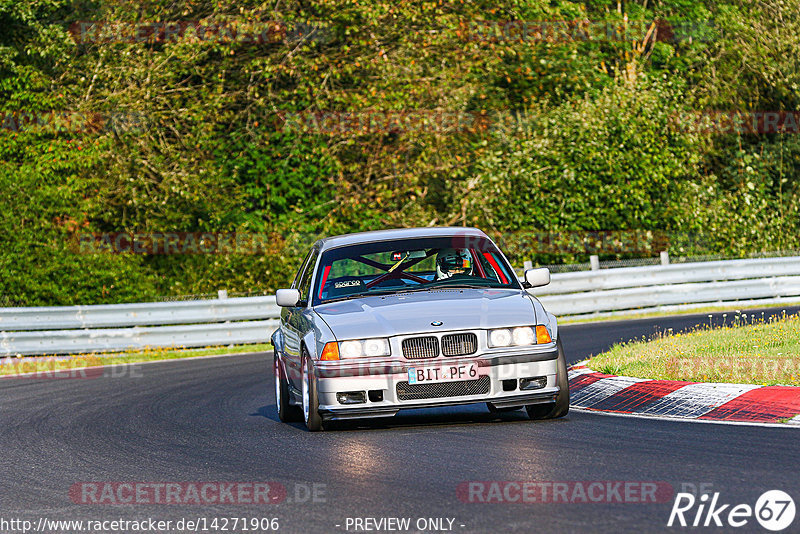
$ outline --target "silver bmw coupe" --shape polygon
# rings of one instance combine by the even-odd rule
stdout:
[[[310,431],[322,430],[330,421],[358,418],[392,416],[402,409],[486,403],[490,411],[525,409],[532,420],[566,416],[569,406],[567,371],[556,320],[527,289],[548,284],[551,276],[546,268],[527,270],[521,283],[503,254],[485,233],[477,229],[460,227],[387,230],[331,237],[317,241],[306,256],[290,288],[277,290],[276,300],[282,308],[280,328],[273,333],[276,406],[281,422],[304,422]]]

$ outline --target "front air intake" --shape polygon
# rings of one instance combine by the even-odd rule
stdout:
[[[438,398],[456,397],[483,394],[489,393],[490,387],[490,377],[485,375],[476,380],[434,383],[410,384],[406,381],[397,383],[396,388],[398,399],[402,401]]]
[[[437,337],[430,336],[428,337],[422,337],[408,338],[402,341],[402,348],[405,359],[421,359],[434,358],[439,355],[439,346]]]
[[[442,352],[443,356],[464,356],[474,354],[477,350],[477,336],[473,333],[465,333],[451,334],[443,336],[441,340]]]

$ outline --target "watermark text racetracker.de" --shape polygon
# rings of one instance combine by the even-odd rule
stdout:
[[[296,482],[289,488],[280,482],[272,481],[245,482],[239,481],[163,481],[157,482],[135,481],[96,481],[75,483],[69,489],[69,497],[75,504],[86,505],[195,505],[205,506],[212,505],[266,505],[287,502],[298,504],[308,503],[313,504],[327,502],[327,487],[325,483],[315,482]]]
[[[673,126],[678,131],[684,133],[741,134],[759,135],[770,134],[800,134],[800,111],[741,110],[726,111],[716,110],[694,110],[676,113],[672,117]]]
[[[374,376],[394,375],[406,377],[412,368],[419,371],[423,369],[412,365],[410,369],[405,363],[379,360],[375,361],[360,361],[356,359],[337,360],[337,365],[329,367],[320,367],[316,369],[316,373],[319,378],[355,378]],[[520,376],[534,375],[539,371],[538,362],[517,363],[512,369],[501,366],[493,366],[489,359],[473,358],[468,361],[462,360],[453,357],[450,361],[442,366],[441,370],[445,371],[447,375],[475,378],[475,374],[470,374],[470,363],[477,363],[477,375],[481,376],[489,374],[491,368],[492,376],[499,380],[514,379]],[[301,372],[291,366],[284,365],[274,371],[280,373],[280,378],[290,378],[295,380],[303,378]]]
[[[796,374],[800,373],[800,357],[792,355],[788,357],[774,358],[759,358],[755,359],[732,356],[683,358],[679,357],[670,357],[666,362],[670,367],[677,369],[680,374],[686,375],[691,373],[717,377],[733,377],[745,374],[767,377],[773,377]]]
[[[78,254],[128,254],[161,255],[216,254],[266,254],[279,252],[279,239],[270,234],[241,232],[153,232],[149,233],[129,232],[111,232],[91,233],[85,232],[76,235],[70,245],[71,249]]]
[[[50,134],[90,134],[102,132],[131,133],[140,132],[145,129],[147,121],[143,115],[120,110],[104,111],[54,110],[45,111],[34,110],[15,110],[0,113],[0,132]]]
[[[459,36],[466,41],[484,43],[516,43],[529,45],[578,42],[609,42],[654,41],[674,43],[689,41],[708,41],[716,37],[717,29],[713,21],[656,19],[652,20],[626,18],[619,20],[592,20],[584,19],[562,20],[470,20],[461,22]]]
[[[155,255],[219,254],[263,254],[280,253],[286,239],[277,234],[245,232],[219,232],[175,231],[151,232],[120,231],[116,232],[79,232],[72,237],[69,245],[71,250],[78,254],[132,254]],[[511,232],[495,235],[496,242],[505,248],[524,247],[525,252],[531,254],[650,254],[668,249],[674,236],[682,241],[695,243],[690,235],[675,236],[659,230],[585,230],[587,231]],[[302,242],[312,243],[318,236],[303,236]],[[464,242],[470,239],[458,237]]]
[[[121,21],[103,20],[74,22],[69,27],[69,32],[76,44],[103,44],[168,43],[184,42],[202,44],[244,44],[259,45],[297,41],[305,39],[320,40],[329,38],[326,25],[318,22],[298,22],[278,20],[256,21],[240,19],[231,19],[222,21],[198,20],[148,21]]]
[[[594,481],[468,481],[460,483],[455,490],[459,500],[466,503],[548,504],[597,504],[601,503],[638,504],[664,503],[670,502],[674,493],[672,485],[666,482],[654,481],[619,481],[598,480]]]
[[[141,365],[136,363],[124,363],[120,364],[108,363],[93,355],[83,355],[78,361],[68,357],[42,357],[16,358],[10,357],[0,358],[0,368],[3,372],[0,376],[0,380],[15,379],[37,380],[50,379],[54,380],[75,379],[124,378],[139,378],[143,377]]]

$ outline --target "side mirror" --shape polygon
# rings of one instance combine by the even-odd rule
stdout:
[[[525,280],[530,287],[538,287],[548,285],[551,280],[549,268],[543,267],[541,268],[529,269],[524,272],[524,276]]]
[[[299,290],[295,289],[279,289],[276,293],[276,301],[278,306],[283,307],[293,307],[297,306],[300,300],[300,294]]]

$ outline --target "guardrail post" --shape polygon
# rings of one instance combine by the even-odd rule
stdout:
[[[668,251],[661,251],[660,254],[661,265],[669,265],[670,261]]]
[[[533,262],[529,260],[525,260],[523,265],[523,269],[526,270],[532,269],[533,267]]]
[[[227,299],[228,297],[228,295],[227,290],[218,290],[218,299]]]
[[[591,271],[596,271],[600,269],[599,258],[599,256],[595,255],[591,255],[590,258]]]

